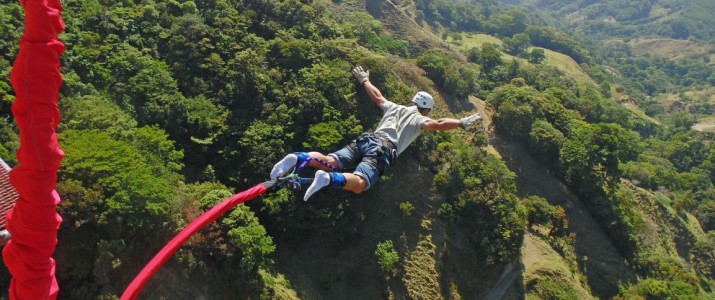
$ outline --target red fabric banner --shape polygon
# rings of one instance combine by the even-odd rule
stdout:
[[[16,95],[12,108],[13,114],[20,131],[20,146],[16,155],[19,165],[10,171],[10,181],[20,195],[13,209],[7,214],[7,228],[13,237],[3,250],[3,259],[12,276],[9,292],[11,299],[56,299],[59,290],[55,275],[55,262],[52,258],[57,242],[57,232],[62,220],[55,209],[61,199],[55,190],[58,171],[64,152],[60,149],[55,130],[60,119],[57,102],[62,81],[59,58],[64,50],[64,45],[58,39],[58,34],[65,29],[60,15],[62,8],[59,0],[20,0],[25,10],[25,32],[20,41],[20,50],[11,72],[11,82]]]

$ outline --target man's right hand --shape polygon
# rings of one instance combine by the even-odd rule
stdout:
[[[460,119],[460,127],[464,129],[466,129],[470,127],[473,123],[482,119],[481,115],[478,113],[475,114],[467,117],[465,117]]]
[[[358,65],[352,71],[353,74],[360,84],[363,84],[364,82],[369,80],[369,71],[365,71],[362,67]]]

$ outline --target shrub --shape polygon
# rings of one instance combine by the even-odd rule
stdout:
[[[413,205],[409,202],[406,202],[406,201],[399,204],[399,207],[404,217],[411,216],[415,209]]]
[[[395,264],[400,261],[399,254],[395,249],[391,240],[386,240],[378,243],[375,253],[375,257],[376,257],[381,270],[391,275],[394,271]]]

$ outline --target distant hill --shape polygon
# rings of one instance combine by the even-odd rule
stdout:
[[[687,40],[683,40],[663,38],[655,38],[651,39],[643,38],[637,38],[629,41],[628,44],[630,46],[632,53],[636,56],[640,56],[648,54],[659,57],[671,59],[697,58],[699,57],[708,56],[711,47]]]
[[[708,0],[686,0],[682,1],[660,0],[603,0],[599,1],[587,0],[574,1],[566,0],[500,0],[500,2],[508,4],[533,7],[556,20],[564,20],[559,26],[563,28],[571,28],[578,32],[589,35],[626,37],[647,36],[654,36],[678,39],[694,38],[705,43],[713,44],[715,33],[715,2]]]
[[[531,21],[572,33],[580,39],[592,53],[599,56],[598,63],[607,69],[618,70],[619,76],[609,84],[617,86],[622,85],[631,100],[651,117],[664,113],[683,111],[693,114],[702,114],[696,118],[711,118],[711,111],[700,107],[710,107],[713,103],[706,100],[698,101],[684,95],[689,92],[698,91],[705,94],[702,99],[712,98],[709,89],[715,81],[712,65],[715,54],[715,1],[699,0],[672,1],[668,0],[585,0],[577,1],[555,0],[498,0],[502,4],[510,5],[529,13]],[[663,100],[674,94],[681,95],[674,100],[682,106],[673,107]],[[636,94],[646,95],[657,100],[653,101]]]

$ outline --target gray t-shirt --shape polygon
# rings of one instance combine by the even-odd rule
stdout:
[[[421,115],[418,111],[417,106],[408,107],[394,103],[390,101],[385,101],[383,107],[384,115],[374,133],[384,133],[396,146],[398,155],[404,151],[422,132],[422,125],[430,119]]]

